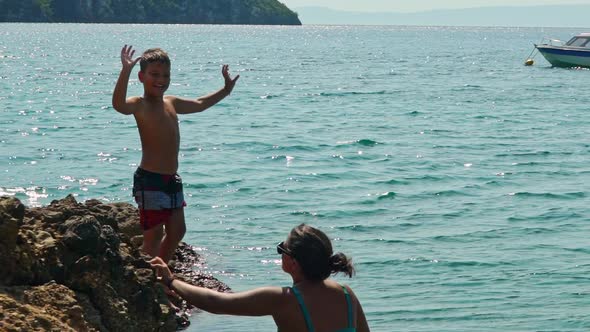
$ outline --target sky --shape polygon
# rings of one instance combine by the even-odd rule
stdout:
[[[361,1],[357,0],[279,0],[291,9],[295,9],[299,7],[315,6],[326,7],[333,9],[347,11],[380,12],[410,12],[425,11],[437,9],[450,9],[480,7],[499,6],[525,6],[548,5],[581,4],[590,4],[590,0],[415,0],[411,1],[407,0],[365,0]]]

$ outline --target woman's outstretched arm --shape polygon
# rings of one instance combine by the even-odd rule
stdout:
[[[150,261],[151,265],[156,269],[157,273],[161,278],[162,283],[166,285],[189,303],[201,309],[212,313],[219,314],[250,316],[274,315],[282,306],[283,289],[279,287],[264,287],[237,293],[223,293],[201,287],[195,286],[174,278],[167,265],[158,257]]]

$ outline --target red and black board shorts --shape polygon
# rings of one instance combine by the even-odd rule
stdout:
[[[169,221],[172,214],[173,210],[182,208],[187,205],[184,200],[182,180],[178,174],[161,174],[148,171],[138,167],[134,174],[133,187],[133,195],[138,205],[141,225],[144,230],[148,230],[156,226]]]

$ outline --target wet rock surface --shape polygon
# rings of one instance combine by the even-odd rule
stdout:
[[[187,326],[190,314],[195,309],[177,297],[168,297],[147,262],[149,258],[140,252],[141,232],[136,207],[127,203],[104,204],[97,200],[90,200],[79,204],[72,195],[44,207],[27,209],[17,198],[0,196],[0,331],[53,330],[60,331],[174,331]],[[204,262],[191,245],[181,243],[170,265],[178,278],[195,285],[222,291],[230,291],[227,286],[208,274],[200,272]]]

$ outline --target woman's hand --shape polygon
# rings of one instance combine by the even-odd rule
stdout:
[[[156,276],[160,278],[160,282],[164,283],[163,284],[168,286],[170,283],[174,278],[174,276],[165,262],[159,257],[156,257],[149,261],[151,265],[156,271]]]

